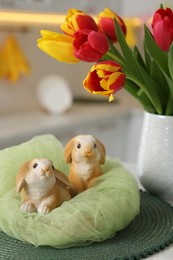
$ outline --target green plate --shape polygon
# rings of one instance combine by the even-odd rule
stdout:
[[[141,209],[140,213],[127,228],[117,233],[116,237],[98,243],[94,243],[88,246],[76,247],[65,249],[56,249],[49,247],[35,247],[31,244],[27,244],[11,237],[0,231],[0,259],[7,260],[7,259],[20,260],[55,260],[53,259],[60,260],[89,260],[100,259],[104,260],[123,259],[140,259],[163,249],[171,243],[173,242],[173,208],[167,203],[157,197],[154,196],[147,193],[141,192]]]

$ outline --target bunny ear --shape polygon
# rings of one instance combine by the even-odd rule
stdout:
[[[99,160],[100,164],[104,164],[105,162],[106,155],[106,151],[105,147],[101,141],[99,141],[96,137],[96,141],[98,149],[100,153],[100,162]]]
[[[28,167],[27,168],[27,163],[25,163],[20,169],[16,177],[16,182],[17,192],[20,193],[25,186],[26,182],[25,183],[25,178]]]
[[[70,163],[72,160],[72,156],[71,158],[72,151],[74,144],[74,138],[70,140],[66,145],[64,151],[64,155],[66,163]]]
[[[63,173],[56,169],[55,168],[54,173],[56,178],[60,181],[67,186],[71,187],[71,184],[68,179]]]
[[[60,183],[61,186],[62,184],[64,188],[67,189],[70,194],[72,198],[77,195],[73,188],[71,183],[69,181],[67,177],[61,172],[55,169],[54,172],[56,178]]]

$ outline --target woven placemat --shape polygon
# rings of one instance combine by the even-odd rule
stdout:
[[[99,243],[95,243],[88,246],[76,247],[65,249],[56,249],[49,247],[35,247],[32,245],[24,243],[14,238],[8,236],[2,232],[0,232],[0,259],[6,260],[10,259],[17,260],[79,260],[95,260],[100,259],[104,260],[123,259],[140,259],[163,249],[171,243],[173,242],[173,208],[167,203],[157,197],[154,196],[147,193],[141,192],[141,209],[140,213],[128,227],[117,233],[115,237]]]

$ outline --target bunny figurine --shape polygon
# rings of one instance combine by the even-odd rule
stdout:
[[[55,208],[59,206],[65,201],[71,200],[70,190],[72,190],[71,185],[67,177],[61,172],[54,168],[52,161],[45,158],[38,158],[26,162],[22,165],[16,177],[17,192],[21,194],[22,199],[21,210],[25,212],[37,212],[41,214],[46,214]]]
[[[64,152],[65,159],[66,163],[70,163],[70,167],[69,180],[71,183],[76,193],[78,194],[92,186],[97,177],[101,176],[102,175],[102,171],[100,165],[100,164],[104,164],[105,160],[106,152],[104,145],[97,139],[95,138],[91,135],[78,135],[72,139],[66,144]]]

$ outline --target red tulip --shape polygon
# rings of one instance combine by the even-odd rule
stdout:
[[[83,84],[86,90],[93,94],[100,94],[104,96],[109,96],[109,101],[113,101],[113,94],[119,90],[124,87],[125,81],[125,75],[122,71],[121,66],[115,62],[111,60],[106,60],[108,61],[103,61],[99,62],[93,66],[84,81]]]
[[[61,26],[62,31],[69,35],[73,36],[76,31],[86,29],[96,31],[98,31],[98,29],[97,25],[94,20],[91,16],[79,10],[75,9],[69,9],[64,23]]]
[[[95,62],[97,61],[108,51],[109,47],[108,41],[105,35],[101,33],[94,31],[89,30],[85,29],[87,30],[81,30],[77,31],[74,35],[74,39],[73,43],[74,49],[74,55],[77,59],[88,62]]]
[[[108,36],[111,40],[111,41],[116,42],[117,40],[116,34],[115,25],[114,19],[116,19],[124,34],[125,36],[126,34],[126,27],[124,22],[122,18],[115,13],[110,10],[111,9],[105,8],[103,12],[101,12],[98,16],[98,26],[101,32],[102,32]]]
[[[168,51],[171,44],[173,40],[173,13],[171,9],[169,8],[165,8],[167,9],[159,8],[155,13],[153,17],[152,25],[153,33],[154,38],[156,42],[160,49],[161,49],[164,51]]]

